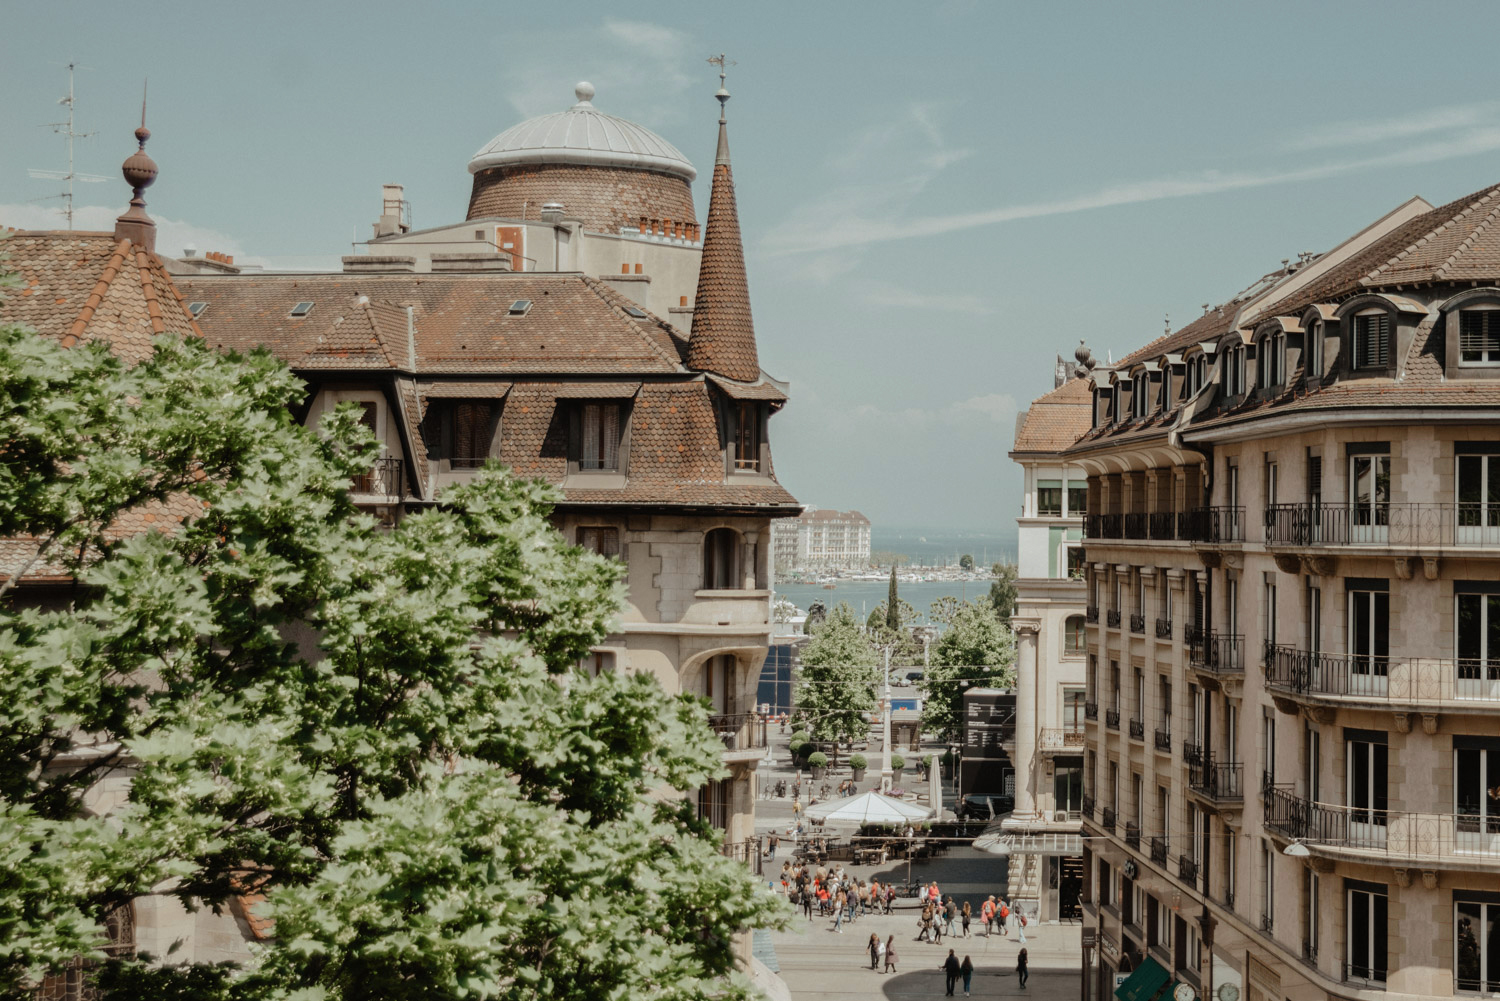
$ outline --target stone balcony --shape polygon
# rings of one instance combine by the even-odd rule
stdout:
[[[1281,710],[1292,714],[1303,708],[1326,715],[1336,708],[1372,709],[1421,715],[1424,730],[1434,732],[1438,712],[1489,715],[1500,709],[1500,659],[1485,661],[1474,659],[1412,658],[1315,652],[1282,643],[1266,647],[1264,668],[1266,689]],[[1409,727],[1410,719],[1397,721],[1398,730]]]

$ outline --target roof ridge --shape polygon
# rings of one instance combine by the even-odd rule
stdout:
[[[137,269],[137,277],[141,284],[152,329],[154,335],[165,334],[165,325],[152,278],[150,265],[143,247],[135,250],[135,261]]]
[[[72,347],[84,333],[107,292],[125,262],[125,256],[132,243],[127,239],[121,239],[117,245],[89,296],[61,342],[63,347]]]
[[[1479,236],[1485,233],[1500,212],[1500,200],[1495,205],[1460,244],[1434,271],[1435,275],[1446,277],[1450,266],[1457,262],[1458,258],[1473,247]]]
[[[665,350],[634,317],[629,314],[620,303],[627,298],[599,279],[588,275],[582,275],[586,286],[592,289],[601,300],[611,307],[646,344],[664,360],[681,369],[682,363],[681,358]],[[669,325],[644,307],[637,304],[630,302],[664,327]]]
[[[204,337],[204,333],[199,325],[195,316],[187,309],[186,302],[176,284],[156,253],[152,251],[150,255],[155,267],[160,269],[184,316],[188,319],[191,329],[200,337]]]
[[[1479,205],[1495,196],[1500,185],[1493,185],[1480,191],[1456,200],[1463,203],[1456,211],[1452,208],[1454,201],[1432,209],[1428,214],[1444,213],[1443,220],[1409,243],[1393,256],[1368,272],[1359,279],[1362,283],[1374,283],[1381,274],[1429,243],[1440,234],[1471,214]]]

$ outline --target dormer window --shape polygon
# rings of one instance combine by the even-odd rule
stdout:
[[[1247,388],[1246,365],[1246,350],[1241,344],[1232,348],[1225,352],[1223,366],[1223,377],[1224,394],[1226,398],[1238,397],[1244,394]]]
[[[1481,306],[1465,309],[1459,313],[1459,359],[1461,365],[1489,365],[1500,364],[1500,306]]]
[[[1306,374],[1311,378],[1320,379],[1323,373],[1323,340],[1324,326],[1322,320],[1313,321],[1307,332],[1308,350],[1308,361],[1305,367]]]
[[[620,405],[615,403],[585,403],[580,408],[580,441],[579,470],[616,472],[619,468],[619,447],[622,423]]]
[[[1150,411],[1149,374],[1143,372],[1134,377],[1131,397],[1132,403],[1132,415],[1138,418],[1145,417]]]
[[[1387,366],[1391,324],[1390,313],[1377,307],[1361,311],[1354,317],[1353,364],[1354,369],[1369,368],[1383,368]]]
[[[1280,386],[1285,382],[1286,333],[1273,333],[1265,336],[1260,342],[1258,352],[1258,382],[1261,388],[1272,388]]]
[[[733,429],[733,469],[738,472],[759,472],[761,468],[763,438],[763,405],[752,401],[736,401],[732,409]]]

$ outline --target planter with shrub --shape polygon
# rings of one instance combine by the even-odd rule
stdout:
[[[891,767],[894,772],[899,772],[904,768],[906,761],[901,755],[893,755],[891,759]]]
[[[816,751],[808,756],[807,762],[811,769],[813,780],[820,780],[824,778],[828,761],[827,755],[820,751]]]
[[[849,759],[849,763],[851,767],[853,781],[857,783],[863,781],[867,766],[867,761],[864,755],[855,753]]]

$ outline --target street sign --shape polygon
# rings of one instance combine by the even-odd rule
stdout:
[[[1082,935],[1081,944],[1083,948],[1092,948],[1096,946],[1097,942],[1097,929],[1092,927],[1084,927],[1081,929]]]

